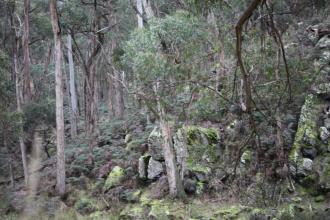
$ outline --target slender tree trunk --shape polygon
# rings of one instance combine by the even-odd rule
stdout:
[[[48,68],[51,60],[52,50],[52,46],[50,41],[48,44],[48,46],[47,55],[46,55],[44,63],[44,76],[42,77],[47,77],[48,73]]]
[[[56,0],[51,0],[50,4],[50,8],[51,20],[54,36],[55,48],[55,79],[56,101],[56,118],[57,154],[57,190],[60,195],[65,195],[65,160],[64,149],[65,145],[64,136],[64,126],[63,103],[63,89],[62,80],[61,61],[62,57],[61,48],[61,30],[59,26],[59,22],[57,13]]]
[[[138,28],[143,28],[144,24],[143,23],[143,16],[142,18],[143,12],[143,7],[142,0],[136,0],[136,6],[138,11],[137,15],[138,21]]]
[[[283,128],[282,119],[281,121],[280,112],[280,106],[277,106],[275,114],[275,118],[277,127],[276,142],[277,153],[279,161],[283,166],[284,158],[284,142],[282,134]],[[279,46],[277,53],[277,63],[275,69],[275,76],[278,83],[280,82],[280,68],[281,54],[281,50]]]
[[[12,166],[13,162],[13,161],[14,160],[10,159],[9,166],[10,177],[11,187],[14,188],[15,187],[14,174],[13,169],[13,164]]]
[[[74,65],[72,51],[72,38],[71,34],[68,34],[67,39],[68,58],[69,66],[69,79],[70,91],[71,111],[71,118],[72,116],[71,125],[71,137],[74,138],[77,136],[77,120],[78,116],[77,99],[75,84],[75,80]]]
[[[122,79],[121,75],[119,71],[115,70],[114,73],[115,77],[115,81],[116,97],[115,113],[117,118],[121,118],[124,116],[124,112],[125,108],[124,105],[123,90],[121,82],[122,84]]]
[[[160,124],[161,134],[162,132],[163,144],[163,152],[165,160],[166,169],[167,177],[169,185],[170,195],[175,198],[183,198],[185,197],[185,193],[184,191],[182,182],[179,176],[179,175],[176,164],[176,160],[174,155],[174,151],[173,142],[170,126],[166,118],[166,115],[165,110],[162,106],[160,101],[159,88],[159,83],[156,83],[154,90],[157,98],[157,106]]]
[[[15,78],[16,92],[17,112],[20,114],[19,119],[20,131],[18,136],[21,153],[23,168],[25,184],[27,187],[29,177],[28,173],[28,169],[26,152],[26,148],[23,137],[23,123],[21,115],[23,113],[22,108],[23,93],[22,88],[22,78],[19,73],[18,62],[18,57],[17,53],[19,46],[18,41],[19,37],[17,31],[13,47],[13,62]]]
[[[23,80],[23,87],[24,103],[26,103],[30,101],[31,97],[31,93],[30,76],[30,66],[29,37],[29,16],[30,0],[24,0],[24,23],[23,42],[23,64],[24,62],[23,71]]]
[[[244,83],[245,88],[246,102],[246,111],[251,114],[252,104],[252,100],[251,81],[250,76],[248,72],[246,71],[242,58],[242,51],[241,53],[242,47],[242,34],[243,26],[248,19],[250,18],[254,11],[262,1],[263,0],[254,0],[248,7],[244,12],[237,23],[235,28],[236,30],[236,53],[238,62],[241,72]]]
[[[108,90],[107,99],[109,115],[109,120],[111,120],[115,114],[114,109],[115,90],[114,87],[113,74],[114,73],[110,72],[107,78],[108,86]]]

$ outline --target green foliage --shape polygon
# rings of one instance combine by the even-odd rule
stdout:
[[[55,126],[55,105],[54,100],[47,100],[40,103],[33,103],[25,106],[23,110],[24,114],[24,125],[23,127],[25,131],[31,130],[30,129],[43,124],[51,126]]]
[[[183,74],[188,74],[187,64],[189,67],[189,74],[193,73],[197,74],[197,69],[201,70],[198,64],[202,60],[204,43],[207,38],[206,25],[201,22],[195,17],[184,11],[179,11],[171,16],[167,16],[163,19],[159,19],[155,18],[151,20],[148,29],[138,29],[133,32],[124,47],[125,52],[124,59],[124,63],[132,68],[134,72],[136,72],[141,82],[146,82],[157,79],[159,77],[174,77]],[[174,60],[177,58],[181,60]]]
[[[69,28],[74,30],[76,29],[80,29],[81,27],[85,27],[89,25],[89,16],[88,9],[84,7],[81,5],[79,0],[65,0],[64,2],[63,0],[59,8],[59,12],[61,15],[60,19],[61,25],[65,28],[63,29],[67,29]]]
[[[85,198],[82,198],[75,203],[75,208],[78,212],[82,214],[86,214],[91,213],[97,210],[97,208],[94,203],[94,201],[93,201],[88,198],[84,197]]]

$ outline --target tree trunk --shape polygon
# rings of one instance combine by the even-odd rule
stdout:
[[[23,113],[22,110],[23,91],[22,90],[22,78],[19,73],[18,62],[18,57],[17,53],[19,46],[18,41],[19,37],[17,32],[14,34],[16,35],[13,47],[13,62],[15,78],[16,93],[17,111],[20,114],[19,119],[19,124],[20,128],[19,136],[18,136],[21,154],[24,174],[25,185],[28,186],[28,181],[29,177],[28,172],[27,158],[26,153],[26,148],[23,137],[23,123],[21,115]]]
[[[115,70],[114,73],[115,77],[115,81],[116,97],[115,114],[117,118],[122,118],[124,115],[124,109],[125,111],[124,103],[123,92],[122,83],[122,79],[121,75],[119,71]]]
[[[284,155],[284,142],[282,134],[283,128],[283,126],[280,113],[280,106],[277,106],[276,109],[275,113],[276,127],[277,132],[276,135],[276,144],[278,159],[281,165],[283,165],[285,153]],[[281,53],[281,49],[279,46],[277,53],[277,61],[275,69],[275,77],[277,81],[277,83],[279,83],[281,79],[280,78],[280,67]],[[280,87],[279,85],[278,88]]]
[[[24,0],[24,23],[23,42],[23,64],[24,62],[23,71],[23,80],[23,87],[24,103],[26,103],[30,101],[31,95],[30,75],[30,63],[29,44],[29,16],[30,0]]]
[[[246,102],[246,111],[251,114],[252,104],[252,100],[251,81],[250,76],[248,72],[246,70],[242,59],[242,55],[241,51],[242,47],[242,34],[243,26],[248,19],[250,18],[254,11],[262,1],[263,0],[254,0],[248,7],[244,12],[237,23],[235,28],[236,30],[236,53],[238,62],[241,72],[244,83],[245,88]]]
[[[108,75],[107,82],[108,80],[108,92],[107,96],[108,106],[109,116],[109,120],[111,120],[115,114],[114,109],[115,90],[114,87],[113,74],[111,71]]]
[[[58,18],[56,5],[57,1],[55,0],[51,0],[50,5],[50,10],[52,27],[54,35],[55,49],[55,79],[56,101],[56,131],[57,137],[56,141],[57,145],[57,187],[58,193],[62,196],[65,192],[65,160],[64,149],[65,145],[64,140],[64,128],[63,105],[63,89],[62,80],[61,61],[62,57],[61,50],[61,30],[59,26],[59,22]]]
[[[142,18],[143,12],[143,7],[142,0],[136,0],[136,6],[138,11],[137,15],[138,21],[138,28],[143,28],[144,24],[143,23],[143,16]]]
[[[77,135],[77,121],[78,115],[77,104],[77,100],[75,84],[75,80],[74,65],[72,53],[72,39],[71,34],[68,34],[67,39],[68,58],[69,66],[69,79],[70,91],[71,111],[71,118],[72,116],[71,125],[71,138],[75,138]]]
[[[13,165],[13,161],[14,160],[10,159],[9,166],[10,177],[11,187],[14,188],[15,187],[15,183],[14,178],[13,168],[12,163]]]
[[[147,19],[149,19],[153,17],[154,15],[153,9],[152,9],[151,5],[150,0],[142,0],[143,6],[147,16]]]
[[[185,193],[184,191],[182,182],[179,176],[179,175],[176,164],[176,160],[174,155],[174,151],[173,142],[170,126],[167,120],[166,119],[166,115],[165,110],[162,106],[160,101],[159,88],[159,84],[158,82],[155,86],[155,92],[157,99],[157,106],[160,124],[161,134],[162,132],[163,144],[163,152],[165,160],[166,170],[169,187],[170,193],[171,196],[175,198],[183,198],[185,197]]]

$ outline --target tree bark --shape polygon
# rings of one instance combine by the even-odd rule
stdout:
[[[62,80],[61,61],[62,57],[61,48],[61,31],[60,27],[57,13],[56,0],[51,0],[50,5],[50,10],[52,27],[54,35],[55,49],[55,79],[56,101],[56,127],[57,139],[56,137],[57,143],[57,165],[56,169],[57,173],[57,188],[58,192],[62,197],[65,193],[65,160],[64,149],[65,145],[64,140],[64,132],[63,97],[63,89]]]
[[[23,94],[22,87],[22,78],[19,73],[18,62],[18,55],[17,53],[19,46],[18,42],[19,38],[19,33],[15,32],[15,38],[13,48],[13,63],[15,79],[16,95],[17,111],[20,115],[19,118],[19,122],[20,130],[18,138],[19,142],[22,160],[23,168],[24,175],[25,185],[28,186],[28,181],[29,177],[28,172],[27,158],[26,153],[26,148],[23,137],[23,127],[22,112],[23,114],[22,107]]]
[[[185,193],[184,191],[182,182],[179,176],[179,175],[176,164],[176,160],[174,155],[174,151],[173,142],[170,126],[166,118],[166,115],[164,107],[161,104],[159,92],[159,83],[156,83],[155,87],[154,85],[154,89],[157,99],[157,106],[160,124],[161,134],[162,132],[163,144],[163,152],[165,161],[167,177],[169,185],[170,195],[171,196],[175,198],[185,198]]]
[[[143,16],[143,5],[142,0],[136,0],[136,6],[138,11],[137,15],[138,21],[138,28],[143,28],[144,24],[143,23],[143,19],[142,14]]]
[[[108,80],[108,90],[107,99],[109,115],[109,120],[111,120],[115,114],[114,109],[115,91],[114,87],[113,74],[111,71],[109,74],[108,72],[107,82]]]
[[[28,103],[30,101],[31,95],[30,75],[30,66],[29,37],[29,16],[30,0],[24,0],[24,19],[23,46],[23,64],[24,62],[23,71],[23,80],[23,93],[24,103]]]
[[[144,9],[145,10],[147,19],[149,19],[153,17],[154,15],[153,9],[152,9],[150,0],[142,0],[142,2]]]
[[[122,82],[122,78],[120,72],[117,70],[115,70],[114,73],[115,77],[115,81],[116,97],[115,114],[118,119],[123,118],[125,109],[124,102],[123,93]]]
[[[71,113],[70,113],[72,118],[71,123],[71,138],[75,138],[77,135],[77,120],[78,116],[77,99],[75,84],[75,78],[74,65],[72,51],[72,38],[70,32],[67,37],[67,48],[68,52],[69,72],[69,77],[70,93],[71,109]]]

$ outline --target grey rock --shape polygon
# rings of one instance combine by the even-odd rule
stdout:
[[[148,138],[148,143],[149,149],[148,147],[149,153],[155,160],[162,161],[164,160],[162,145],[163,147],[163,141],[160,130],[158,127],[154,127],[153,131],[150,134]]]
[[[324,121],[324,126],[328,129],[330,129],[330,118],[326,118]]]
[[[150,191],[150,198],[153,199],[162,199],[166,196],[168,195],[169,191],[169,187],[168,183],[167,176],[163,175],[155,182],[151,183],[150,187],[149,185]]]
[[[153,180],[160,176],[162,174],[164,170],[163,171],[163,166],[161,162],[155,160],[151,157],[149,161],[148,167],[148,171],[147,173],[148,179]]]
[[[150,158],[150,155],[144,155],[146,156],[142,156],[139,158],[138,169],[139,173],[139,177],[142,179],[147,179],[147,171]]]
[[[196,172],[195,175],[198,181],[203,182],[207,182],[207,176],[205,174]]]
[[[326,141],[330,136],[330,134],[326,127],[320,127],[320,137],[322,141]]]
[[[189,179],[185,179],[184,182],[184,188],[185,192],[189,194],[193,194],[196,193],[197,187],[196,181],[193,180],[188,178]]]
[[[302,151],[301,149],[303,157],[308,158],[313,160],[317,155],[317,151],[316,148],[312,147],[308,147],[310,148],[302,148]]]
[[[307,158],[303,158],[302,164],[302,168],[306,171],[311,171],[313,168],[313,161],[311,159]]]

